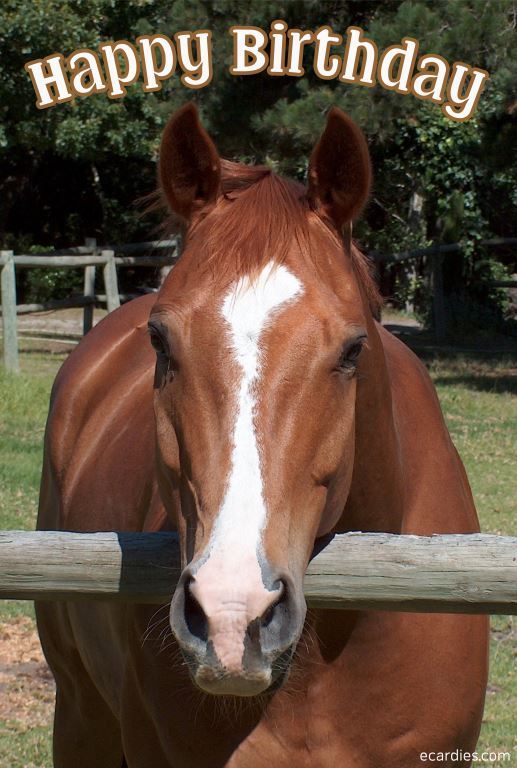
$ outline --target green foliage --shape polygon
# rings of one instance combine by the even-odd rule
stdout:
[[[517,323],[510,313],[511,302],[507,290],[493,286],[494,281],[508,280],[509,276],[504,266],[495,259],[487,255],[484,249],[480,249],[479,254],[470,259],[464,258],[463,263],[469,273],[465,278],[463,284],[456,292],[451,292],[448,298],[448,320],[449,334],[465,337],[475,334],[483,333],[487,335],[494,332],[504,332],[512,336],[517,336]]]
[[[467,299],[495,301],[500,316],[504,311],[499,295],[489,292],[475,263],[482,257],[478,244],[487,235],[507,236],[516,234],[517,172],[510,153],[517,136],[512,114],[517,76],[513,3],[508,0],[440,0],[342,1],[289,0],[256,2],[247,0],[140,0],[5,0],[0,7],[0,190],[3,205],[0,212],[0,243],[17,249],[35,242],[61,247],[93,236],[103,243],[149,237],[154,224],[137,218],[133,201],[154,189],[160,132],[171,111],[191,98],[198,103],[204,120],[223,155],[251,162],[266,162],[279,171],[304,179],[309,153],[322,128],[324,113],[333,104],[347,110],[367,133],[375,171],[372,199],[354,233],[366,249],[389,253],[444,241],[460,241],[464,247],[464,261],[445,270],[447,292],[458,295],[460,285]],[[228,71],[233,45],[228,30],[233,23],[257,25],[266,30],[275,18],[284,18],[289,26],[313,30],[326,23],[343,35],[350,24],[360,26],[382,49],[410,35],[420,42],[420,52],[438,53],[451,63],[460,60],[487,69],[491,75],[474,119],[457,125],[443,116],[439,107],[377,87],[369,88],[318,79],[313,72],[311,49],[306,49],[305,77],[232,77]],[[190,92],[173,76],[158,93],[145,94],[138,83],[130,87],[124,99],[112,101],[101,95],[80,99],[40,112],[35,108],[33,88],[22,66],[28,61],[58,51],[67,54],[82,46],[95,49],[101,40],[134,39],[140,34],[162,32],[171,36],[178,30],[212,29],[214,78],[209,87]],[[422,287],[427,263],[417,263],[418,280],[397,269],[387,290],[409,298],[424,312],[430,286]],[[415,194],[424,200],[420,213],[414,211]]]
[[[66,298],[71,295],[82,291],[82,270],[73,270],[62,268],[64,269],[31,269],[28,276],[25,297],[27,303],[35,302],[42,303],[54,299]]]
[[[153,188],[155,175],[153,166],[162,119],[156,108],[154,97],[136,88],[130,89],[123,103],[103,98],[84,99],[41,112],[35,108],[32,85],[22,66],[28,61],[57,51],[67,54],[80,47],[96,48],[103,39],[135,38],[143,15],[151,27],[158,29],[167,4],[137,0],[121,4],[112,0],[74,0],[7,0],[0,8],[0,121],[1,129],[0,168],[3,172],[0,193],[5,204],[0,215],[0,232],[15,232],[14,243],[31,233],[35,241],[57,246],[83,241],[84,236],[101,236],[106,240],[128,240],[146,231],[135,215],[134,200]]]
[[[18,273],[17,288],[18,296],[28,303],[42,303],[55,299],[66,298],[72,294],[82,292],[83,282],[83,269],[60,268],[55,269],[45,268],[31,268]],[[34,245],[28,249],[30,253],[37,253],[52,252],[52,248]]]
[[[405,172],[411,174],[411,187],[424,191],[423,225],[420,232],[414,232],[401,222],[395,227],[390,227],[382,237],[379,250],[402,250],[421,245],[458,242],[463,247],[460,255],[447,254],[443,263],[444,284],[447,304],[449,333],[465,335],[477,327],[500,331],[504,325],[508,300],[506,291],[492,288],[492,280],[509,278],[507,272],[494,255],[481,246],[481,241],[491,235],[487,199],[504,199],[505,178],[499,190],[483,158],[484,137],[481,120],[476,116],[466,124],[453,123],[430,105],[424,105],[410,122],[399,118],[394,141],[397,151],[385,160],[386,178],[399,180]],[[432,306],[422,280],[415,280],[410,272],[397,273],[397,295],[413,301],[428,324],[432,324]],[[401,245],[395,241],[396,236],[401,236]]]

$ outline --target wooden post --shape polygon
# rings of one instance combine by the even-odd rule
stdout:
[[[95,296],[95,275],[96,269],[94,265],[84,267],[84,288],[83,293],[85,297],[92,299],[92,303],[85,305],[83,312],[83,335],[86,335],[93,325],[94,309],[93,301]],[[85,238],[85,246],[92,249],[92,251],[95,255],[97,243],[96,238]]]
[[[120,306],[120,300],[114,251],[110,250],[103,250],[101,254],[106,260],[103,271],[108,313],[116,309]]]
[[[3,352],[4,364],[7,371],[15,373],[19,373],[19,363],[17,329],[16,298],[16,282],[14,257],[12,251],[0,251],[1,275],[1,293],[3,336]]]
[[[436,341],[440,342],[444,340],[446,331],[444,294],[443,287],[443,276],[442,267],[444,256],[437,248],[431,257],[432,261],[433,302],[433,309]]]

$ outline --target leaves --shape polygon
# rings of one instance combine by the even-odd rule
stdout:
[[[515,98],[516,67],[512,9],[510,0],[437,0],[432,5],[425,0],[343,2],[218,0],[129,0],[4,0],[0,7],[0,179],[0,238],[5,248],[33,242],[58,246],[81,242],[85,236],[96,236],[101,243],[148,237],[153,225],[136,217],[133,201],[155,187],[155,163],[162,128],[173,109],[194,99],[222,155],[250,162],[266,162],[279,171],[304,180],[310,151],[322,129],[325,113],[331,105],[341,106],[367,133],[375,174],[372,201],[354,231],[366,248],[388,253],[425,245],[436,239],[457,239],[465,243],[467,260],[464,275],[468,291],[476,292],[472,267],[478,255],[475,243],[487,235],[514,235],[517,180],[511,150],[516,138],[509,108]],[[439,106],[386,90],[317,79],[313,69],[313,46],[306,46],[304,77],[231,76],[232,39],[227,30],[233,23],[257,25],[267,31],[275,18],[284,18],[290,27],[314,30],[325,23],[344,36],[349,25],[360,26],[381,50],[410,35],[420,42],[420,53],[438,53],[450,63],[460,60],[489,70],[491,76],[474,119],[458,124],[444,117]],[[67,55],[81,47],[96,49],[100,41],[126,39],[133,42],[138,35],[162,32],[172,38],[177,31],[202,29],[212,30],[214,79],[209,87],[194,92],[180,85],[178,71],[157,93],[144,93],[139,82],[129,87],[126,97],[115,102],[99,94],[38,112],[31,83],[22,66],[29,60],[57,52]],[[398,278],[419,303],[421,280],[405,286],[402,271]],[[416,193],[425,200],[420,215],[411,214],[411,201]]]

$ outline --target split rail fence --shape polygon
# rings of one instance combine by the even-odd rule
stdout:
[[[161,267],[171,265],[179,256],[179,242],[176,238],[165,241],[129,244],[97,248],[95,240],[90,238],[85,241],[86,245],[48,254],[14,255],[12,251],[0,250],[0,270],[3,335],[3,356],[6,369],[15,372],[19,371],[17,315],[73,307],[82,307],[84,312],[83,333],[87,333],[92,326],[94,305],[105,302],[108,312],[119,307],[121,299],[134,297],[119,295],[117,267]],[[16,267],[21,268],[84,268],[84,295],[42,304],[16,305]],[[431,246],[394,254],[370,253],[371,258],[388,266],[412,260],[423,256],[428,257],[432,277],[433,309],[436,339],[441,342],[446,334],[446,318],[443,276],[443,261],[446,254],[461,251],[462,246],[458,243]],[[517,245],[517,237],[484,240],[479,244],[490,249]],[[106,295],[95,295],[96,267],[102,267]],[[512,280],[492,282],[494,287],[517,288],[517,282]],[[167,255],[160,255],[155,252],[167,250]]]
[[[419,248],[394,254],[384,254],[373,251],[369,254],[374,262],[390,266],[401,263],[410,262],[415,259],[427,256],[430,272],[432,293],[434,325],[436,341],[441,342],[447,334],[446,307],[443,272],[443,262],[447,254],[461,252],[463,247],[461,243],[447,243],[445,244],[438,244],[425,248]],[[509,237],[507,238],[496,238],[480,241],[479,245],[489,249],[517,246],[517,237]],[[505,288],[517,288],[517,281],[513,280],[491,281],[492,287]]]
[[[480,534],[464,534],[423,536],[352,532],[329,537],[320,543],[308,567],[304,583],[304,591],[309,607],[423,612],[487,614],[517,614],[517,538]],[[170,600],[181,571],[178,537],[172,533],[82,533],[47,531],[32,532],[4,531],[0,533],[0,599],[77,600],[90,599],[145,603],[165,603]]]
[[[163,267],[172,265],[179,255],[179,242],[176,238],[168,240],[98,248],[94,239],[87,239],[84,246],[43,254],[19,255],[7,250],[0,250],[0,273],[3,340],[3,356],[5,368],[12,372],[19,372],[17,315],[76,307],[83,307],[83,334],[87,333],[92,327],[94,306],[104,302],[109,313],[119,307],[122,299],[126,298],[119,293],[117,267]],[[84,294],[39,304],[17,304],[16,291],[16,268],[82,268],[84,272]],[[105,295],[95,294],[96,268],[102,268]]]

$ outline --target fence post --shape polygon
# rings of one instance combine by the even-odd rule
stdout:
[[[433,301],[433,309],[436,341],[441,342],[445,337],[446,328],[445,325],[445,309],[443,283],[443,273],[442,268],[444,256],[437,247],[431,258],[432,265]]]
[[[83,314],[83,335],[86,335],[91,329],[93,325],[94,306],[93,302],[95,297],[95,278],[96,268],[93,264],[84,268],[84,286],[83,295],[87,298],[92,298],[92,303],[84,307]],[[85,246],[92,249],[95,254],[97,243],[96,238],[85,238]]]
[[[103,269],[107,306],[108,313],[116,309],[120,306],[120,300],[117,275],[115,258],[113,250],[104,250],[100,253],[106,260]]]
[[[19,364],[17,330],[16,289],[15,264],[14,262],[13,251],[0,251],[1,275],[1,293],[3,336],[3,357],[6,370],[15,373],[19,373]]]

